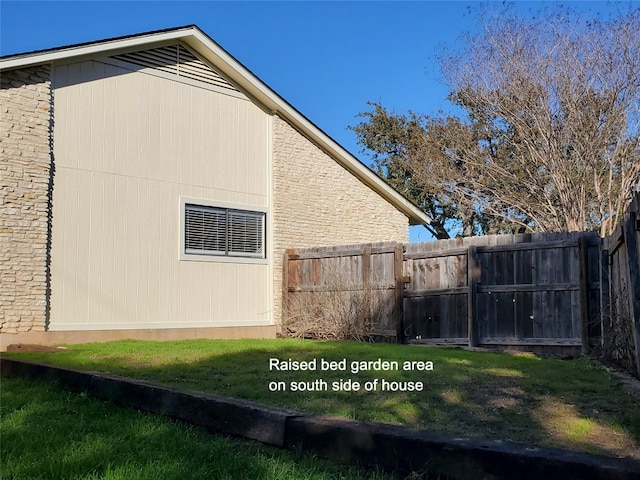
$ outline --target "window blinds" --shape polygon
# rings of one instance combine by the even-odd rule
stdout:
[[[219,255],[264,258],[265,254],[265,214],[261,212],[255,212],[187,204],[185,204],[185,254]]]

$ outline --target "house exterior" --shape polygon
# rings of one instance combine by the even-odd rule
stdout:
[[[409,224],[424,224],[431,220],[331,139],[195,26],[191,26],[0,58],[0,184],[0,349],[16,343],[56,344],[128,338],[145,339],[275,337],[280,322],[282,259],[285,248],[386,241],[407,242]]]

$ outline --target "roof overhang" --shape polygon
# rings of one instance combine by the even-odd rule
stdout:
[[[4,57],[0,58],[0,71],[5,70],[63,61],[116,54],[125,51],[147,48],[179,41],[190,47],[248,95],[269,111],[283,118],[355,176],[397,208],[409,218],[410,224],[423,225],[431,223],[431,218],[398,192],[387,184],[370,169],[314,124],[263,82],[255,75],[195,25],[112,39]]]

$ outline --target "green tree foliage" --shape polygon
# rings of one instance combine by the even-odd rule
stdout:
[[[398,191],[414,202],[417,206],[430,215],[433,220],[431,224],[425,227],[437,238],[442,239],[450,238],[447,229],[447,222],[457,217],[457,207],[431,184],[422,182],[420,178],[415,177],[409,161],[413,154],[414,142],[419,140],[424,132],[424,118],[411,114],[406,116],[391,114],[379,104],[370,103],[374,110],[360,114],[366,120],[351,128],[357,135],[359,143],[369,151],[373,159],[376,172]]]
[[[466,36],[463,50],[444,53],[440,59],[441,69],[451,90],[450,99],[464,110],[464,117],[390,113],[380,104],[370,104],[374,110],[361,114],[363,121],[352,127],[361,145],[372,153],[378,173],[436,219],[430,229],[437,238],[446,238],[448,221],[461,221],[464,235],[521,231],[571,231],[596,230],[605,235],[613,231],[634,191],[640,187],[640,9],[634,9],[608,20],[586,20],[568,9],[548,10],[533,18],[523,18],[507,10],[495,17],[495,12],[482,11],[480,33]]]

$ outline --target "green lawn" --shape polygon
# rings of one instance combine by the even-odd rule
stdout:
[[[19,353],[7,355],[82,369],[112,373],[164,384],[186,390],[195,390],[249,399],[317,414],[325,414],[361,420],[385,422],[454,433],[465,436],[516,441],[536,445],[554,446],[616,456],[630,456],[640,460],[640,410],[608,373],[587,359],[568,360],[542,359],[531,355],[469,351],[458,349],[341,342],[320,342],[279,339],[269,340],[146,342],[129,341],[71,346],[57,353]],[[269,370],[272,357],[281,360],[316,361],[317,371],[285,371]],[[398,362],[399,370],[352,372],[352,362],[373,362],[378,360]],[[409,392],[379,390],[382,382],[421,382],[424,390]],[[307,385],[319,386],[317,380],[327,381],[327,391],[291,392],[291,382],[303,382]],[[433,371],[402,371],[405,361],[433,361]],[[338,362],[346,358],[346,371],[319,371],[322,360]],[[360,391],[331,391],[332,382],[344,385],[347,380],[360,382]],[[287,391],[270,391],[269,382],[284,382]],[[375,380],[379,383],[376,391],[364,392],[364,384]]]
[[[391,477],[280,450],[263,446],[254,442],[242,441],[209,434],[198,428],[174,422],[168,419],[119,408],[88,397],[69,393],[52,384],[13,379],[2,379],[0,394],[0,477],[6,480],[34,479],[141,480],[200,480],[204,479],[271,480],[391,480]]]

